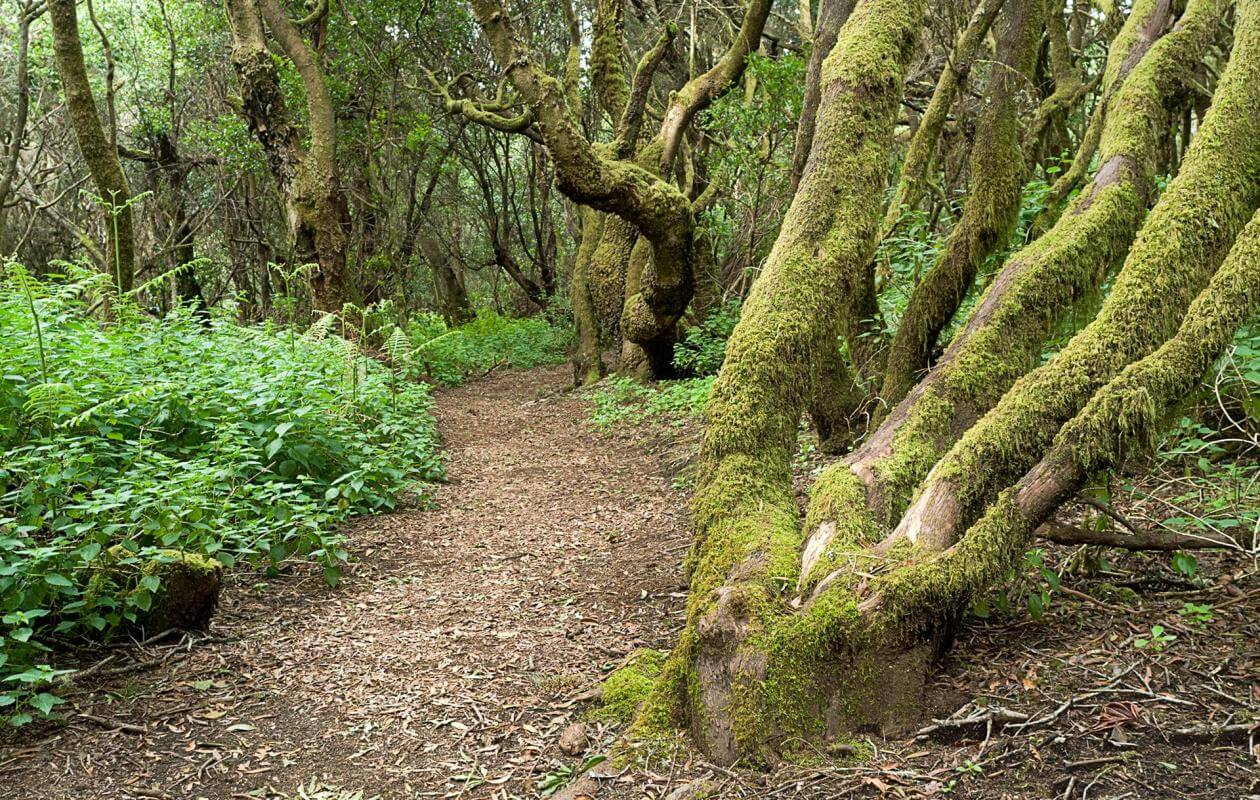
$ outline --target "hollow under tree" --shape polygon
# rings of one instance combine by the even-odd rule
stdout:
[[[576,274],[585,285],[575,289],[575,310],[588,312],[615,305],[622,342],[619,371],[642,378],[669,375],[677,325],[694,292],[693,242],[699,198],[673,180],[685,137],[695,117],[741,77],[749,54],[758,47],[772,0],[752,0],[746,5],[741,27],[714,66],[671,93],[655,136],[642,135],[651,80],[665,50],[677,31],[667,24],[656,44],[643,56],[632,79],[627,82],[622,69],[621,0],[602,0],[598,5],[592,53],[592,85],[615,128],[612,142],[594,142],[583,134],[576,121],[576,81],[553,78],[535,63],[513,26],[507,5],[499,0],[471,0],[473,11],[495,58],[526,110],[521,114],[508,117],[505,104],[472,99],[448,100],[447,109],[461,112],[474,121],[509,132],[533,134],[545,145],[555,167],[557,188],[571,200],[605,216],[602,220],[584,212],[583,241]],[[589,359],[599,343],[589,325],[579,320],[579,351]],[[575,374],[584,379],[599,376],[599,364],[575,364]],[[598,243],[587,244],[587,228]]]
[[[714,389],[702,446],[686,626],[631,731],[645,738],[682,725],[715,760],[776,760],[801,740],[875,729],[898,730],[913,721],[927,669],[948,644],[968,604],[1013,569],[1038,527],[1094,473],[1146,443],[1256,308],[1260,238],[1260,117],[1260,0],[1238,1],[1232,48],[1209,109],[1178,170],[1148,215],[1159,157],[1189,88],[1191,69],[1221,35],[1231,0],[1190,0],[1181,11],[1163,0],[1138,0],[1108,52],[1098,149],[1100,166],[1091,182],[1048,232],[1006,261],[940,362],[853,455],[819,475],[802,521],[792,490],[791,464],[800,416],[813,390],[814,361],[837,331],[837,298],[848,298],[872,255],[879,227],[879,200],[904,73],[923,15],[923,0],[860,0],[823,65],[823,89],[808,166],[762,275],[753,287]],[[1049,362],[1034,368],[1056,318],[1120,265],[1098,315]]]

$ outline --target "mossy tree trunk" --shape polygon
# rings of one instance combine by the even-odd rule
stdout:
[[[817,20],[811,31],[809,58],[806,65],[804,93],[802,99],[801,115],[795,135],[790,178],[792,192],[797,190],[812,148],[818,107],[821,97],[821,76],[823,62],[834,46],[840,30],[853,10],[856,0],[821,0],[818,7]],[[802,12],[809,8],[809,2],[802,2]]]
[[[604,377],[608,369],[603,359],[603,344],[604,338],[601,334],[601,324],[591,292],[590,275],[593,253],[602,238],[603,229],[606,223],[606,215],[588,207],[580,207],[581,236],[570,281],[571,302],[575,329],[575,338],[573,359],[574,381],[576,386],[590,385]]]
[[[113,277],[117,290],[125,292],[132,288],[135,264],[135,249],[130,187],[114,146],[101,123],[86,68],[78,25],[76,2],[72,0],[49,0],[48,9],[53,35],[54,52],[70,124],[98,195],[105,207],[106,263],[101,266]]]
[[[789,474],[799,418],[809,398],[815,360],[834,346],[841,325],[840,312],[870,266],[879,219],[879,204],[906,67],[921,27],[923,0],[862,0],[853,11],[823,65],[813,149],[775,245],[744,306],[744,313],[729,341],[726,360],[713,391],[702,449],[695,504],[696,543],[692,551],[688,625],[639,721],[640,730],[672,720],[686,721],[702,748],[723,762],[747,755],[759,756],[779,733],[793,733],[797,725],[779,718],[769,697],[755,688],[772,679],[764,652],[749,645],[763,635],[781,586],[795,570],[801,537]]]
[[[817,352],[839,328],[827,300],[843,294],[870,257],[878,225],[876,205],[907,50],[911,50],[922,7],[909,0],[861,0],[826,62],[816,138],[809,165],[766,268],[750,295],[713,393],[701,456],[686,627],[631,730],[641,737],[683,724],[717,761],[778,759],[803,739],[850,735],[873,728],[898,732],[915,723],[923,680],[969,603],[1014,568],[1038,525],[1079,489],[1085,475],[1144,444],[1256,307],[1260,188],[1260,0],[1239,1],[1232,51],[1205,118],[1174,177],[1143,224],[1158,162],[1194,65],[1217,39],[1232,4],[1227,0],[1191,0],[1178,20],[1163,0],[1139,0],[1111,48],[1103,84],[1108,106],[1099,136],[1100,167],[1092,182],[1048,233],[1008,260],[938,368],[914,388],[859,450],[818,477],[802,522],[792,493],[790,459]],[[1101,311],[1052,361],[1031,371],[1056,315],[1122,263]]]
[[[942,254],[914,290],[892,342],[880,397],[887,404],[897,404],[912,387],[927,366],[940,334],[960,306],[984,260],[1006,242],[1016,222],[1027,171],[1023,159],[1023,128],[1020,111],[1030,105],[1028,95],[1048,14],[1043,0],[1006,0],[998,18],[995,52],[970,155],[970,183],[961,217],[952,230]]]
[[[929,171],[940,138],[948,119],[950,109],[960,88],[964,83],[994,21],[1006,0],[981,0],[949,53],[932,95],[907,149],[898,184],[887,210],[882,227],[884,234],[891,230],[904,210],[916,208],[923,194]]]
[[[347,270],[347,255],[351,226],[349,209],[339,177],[336,146],[336,115],[317,53],[305,40],[279,0],[225,0],[232,41],[232,61],[242,87],[241,113],[262,148],[284,202],[295,262],[316,265],[309,281],[318,310],[336,312],[354,296]],[[302,79],[307,109],[309,145],[302,146],[303,133],[288,107],[268,45],[268,31]]]
[[[671,178],[684,137],[695,117],[741,77],[749,53],[757,48],[771,6],[770,0],[750,0],[733,42],[712,69],[693,78],[672,94],[655,137],[640,137],[651,78],[676,30],[668,25],[655,45],[642,57],[632,79],[627,82],[622,67],[622,2],[603,0],[597,4],[591,60],[592,85],[616,129],[612,143],[594,144],[580,130],[573,107],[576,83],[568,73],[562,82],[533,63],[527,49],[515,32],[507,6],[498,0],[471,0],[474,13],[496,59],[528,111],[508,120],[495,105],[472,100],[451,101],[446,105],[478,123],[537,137],[545,146],[555,166],[557,186],[570,200],[628,223],[621,227],[606,219],[601,232],[601,244],[588,263],[586,284],[596,310],[606,302],[607,287],[621,285],[623,292],[617,326],[623,342],[621,372],[645,379],[668,375],[677,323],[695,291],[692,252],[695,218],[692,201]]]

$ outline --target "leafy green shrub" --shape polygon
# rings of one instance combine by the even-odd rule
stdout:
[[[1158,525],[1175,532],[1231,539],[1244,549],[1253,550],[1260,545],[1260,452],[1260,321],[1254,320],[1236,334],[1233,345],[1212,370],[1184,415],[1177,418],[1166,436],[1157,444],[1153,466],[1163,477],[1159,503],[1166,516]],[[1187,553],[1173,555],[1173,569],[1189,578],[1195,573],[1195,560]],[[1139,500],[1147,496],[1139,487],[1129,485]]]
[[[716,374],[724,359],[727,341],[740,317],[741,302],[737,299],[724,303],[711,311],[699,324],[688,328],[682,340],[675,345],[673,365],[684,373],[702,376]]]
[[[407,335],[411,349],[410,360],[419,374],[440,384],[451,386],[460,384],[469,377],[503,364],[514,367],[526,368],[562,362],[566,358],[571,339],[571,332],[540,317],[520,318],[507,318],[490,311],[481,311],[475,320],[455,328],[450,328],[440,315],[427,313],[414,316],[408,324]]]
[[[7,266],[0,298],[0,549],[0,712],[16,725],[50,712],[58,699],[44,689],[58,673],[45,662],[50,643],[107,634],[133,622],[151,606],[161,581],[142,570],[132,570],[126,585],[103,586],[101,577],[113,548],[142,561],[170,551],[209,556],[226,566],[241,562],[274,567],[290,555],[305,555],[324,564],[326,581],[335,585],[348,555],[336,525],[353,514],[390,508],[402,491],[443,474],[428,388],[396,382],[391,371],[360,355],[352,344],[326,335],[327,323],[302,334],[273,326],[243,327],[218,318],[207,325],[184,310],[159,321],[142,318],[126,299],[114,299],[115,323],[104,325],[83,314],[85,282],[58,285],[34,281],[17,265]]]
[[[702,415],[707,404],[714,380],[713,376],[672,381],[663,381],[648,387],[627,377],[611,376],[599,383],[590,394],[592,402],[591,422],[595,427],[606,430],[621,425],[632,425],[650,421],[680,426]]]

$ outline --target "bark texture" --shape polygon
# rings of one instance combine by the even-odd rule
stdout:
[[[54,51],[64,94],[66,110],[80,150],[99,196],[105,204],[105,226],[107,242],[105,270],[113,277],[116,288],[123,293],[132,289],[135,260],[135,248],[129,183],[120,163],[117,152],[101,123],[85,65],[74,0],[50,0],[48,7],[53,36]]]
[[[232,62],[242,87],[241,113],[266,154],[268,165],[283,197],[295,262],[316,265],[309,279],[317,308],[323,311],[339,311],[354,294],[348,280],[346,258],[351,222],[337,167],[336,116],[317,53],[306,43],[277,0],[225,0],[232,37]],[[297,71],[305,89],[310,145],[302,146],[302,133],[288,108],[268,46],[268,31]]]

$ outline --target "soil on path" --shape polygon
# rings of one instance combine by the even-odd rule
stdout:
[[[636,647],[668,645],[682,603],[678,566],[686,546],[685,499],[662,474],[655,457],[630,442],[596,434],[586,425],[587,404],[566,389],[567,367],[525,372],[511,371],[438,394],[437,415],[450,461],[450,483],[439,488],[436,509],[410,509],[356,522],[348,533],[358,558],[339,590],[325,588],[318,571],[305,566],[265,583],[245,574],[230,584],[206,640],[131,649],[118,662],[157,661],[146,670],[103,677],[72,699],[68,726],[37,730],[0,744],[0,796],[7,798],[223,798],[297,795],[299,785],[319,784],[386,798],[535,796],[535,782],[563,762],[555,744],[561,730],[583,713],[572,700]],[[609,734],[593,724],[594,747]]]

